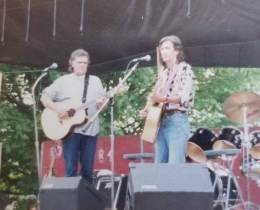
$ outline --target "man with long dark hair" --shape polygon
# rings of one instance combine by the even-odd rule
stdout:
[[[190,135],[190,124],[188,120],[188,112],[192,104],[193,98],[192,81],[193,73],[190,65],[185,62],[184,59],[183,47],[181,41],[177,36],[171,35],[162,38],[159,43],[159,60],[163,67],[159,71],[158,79],[152,92],[148,98],[148,102],[144,109],[139,112],[142,117],[146,117],[149,110],[149,104],[154,104],[158,103],[164,105],[164,110],[158,131],[157,140],[155,144],[155,162],[160,163],[180,163],[185,162],[185,157],[187,142]]]

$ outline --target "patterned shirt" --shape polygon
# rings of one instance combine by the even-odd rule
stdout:
[[[181,100],[180,104],[176,104],[170,103],[166,104],[165,109],[167,110],[171,110],[175,109],[183,111],[188,111],[191,107],[193,104],[193,97],[194,93],[192,88],[193,84],[192,77],[193,79],[193,73],[190,65],[185,62],[182,62],[178,64],[177,69],[175,72],[171,71],[167,68],[165,68],[161,71],[160,72],[155,87],[156,94],[160,95],[164,97],[176,97],[180,96]]]
[[[79,106],[82,102],[82,99],[84,87],[84,75],[78,76],[73,73],[62,76],[54,81],[51,85],[43,90],[43,93],[48,95],[54,102],[58,102],[68,100],[72,100],[78,102]],[[97,99],[105,95],[105,91],[104,90],[100,79],[96,76],[90,75],[89,78],[87,93],[86,103],[93,102]],[[99,119],[97,118],[86,128],[85,124],[78,126],[74,127],[74,133],[80,133],[84,135],[88,135],[93,136],[97,135],[100,129],[99,123]],[[95,114],[98,110],[96,103],[90,103],[87,112],[89,117]]]

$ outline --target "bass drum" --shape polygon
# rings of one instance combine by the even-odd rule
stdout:
[[[213,185],[214,191],[214,193],[213,210],[222,210],[224,209],[227,196],[228,184],[228,174],[229,174],[228,170],[219,166],[218,167],[214,166],[215,167],[207,165],[210,173],[210,177]],[[228,206],[230,207],[236,204],[236,202],[238,198],[238,191],[236,183],[234,178],[232,177],[231,176],[230,185],[229,197]]]
[[[241,148],[242,140],[242,136],[243,132],[236,128],[230,127],[226,127],[221,130],[219,136],[217,137],[215,145],[221,141],[222,141],[222,148],[216,148],[219,149],[231,149],[233,146],[234,150],[236,148],[240,149]]]
[[[207,150],[211,150],[216,137],[216,136],[211,130],[204,128],[198,128],[188,141],[187,148],[187,155],[192,161],[200,163],[205,163],[207,159],[205,154],[204,151]]]

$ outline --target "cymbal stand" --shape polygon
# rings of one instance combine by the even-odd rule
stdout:
[[[249,138],[249,130],[247,118],[247,107],[244,103],[241,108],[242,112],[243,121],[244,137],[242,143],[242,170],[246,177],[246,199],[242,199],[243,203],[242,201],[242,205],[244,208],[244,210],[250,210],[259,209],[258,206],[250,201],[251,200],[250,193],[250,179],[249,175],[250,163],[250,157],[249,153],[251,145]],[[237,206],[240,206],[241,204],[238,204],[238,205],[231,207],[233,208]]]
[[[230,198],[231,195],[230,195],[232,180],[233,177],[233,181],[236,187],[239,198],[241,198],[243,202],[243,198],[242,193],[236,178],[232,171],[234,165],[234,161],[237,156],[233,157],[230,157],[226,155],[224,155],[224,157],[227,161],[227,165],[228,171],[227,169],[228,174],[228,178],[226,194],[224,208],[225,206],[224,210],[229,210],[229,204],[232,200]]]
[[[249,154],[250,146],[249,135],[247,117],[247,108],[244,104],[242,107],[243,120],[244,136],[244,141],[242,144],[242,163],[242,167],[243,171],[246,176],[246,189],[247,197],[246,199],[249,204],[250,202],[250,180],[248,175],[250,164],[250,159]],[[244,146],[243,144],[244,142]]]

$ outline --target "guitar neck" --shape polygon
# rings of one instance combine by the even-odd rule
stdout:
[[[83,104],[76,108],[76,111],[87,109],[89,106],[97,102],[95,101],[97,100],[94,100]]]

